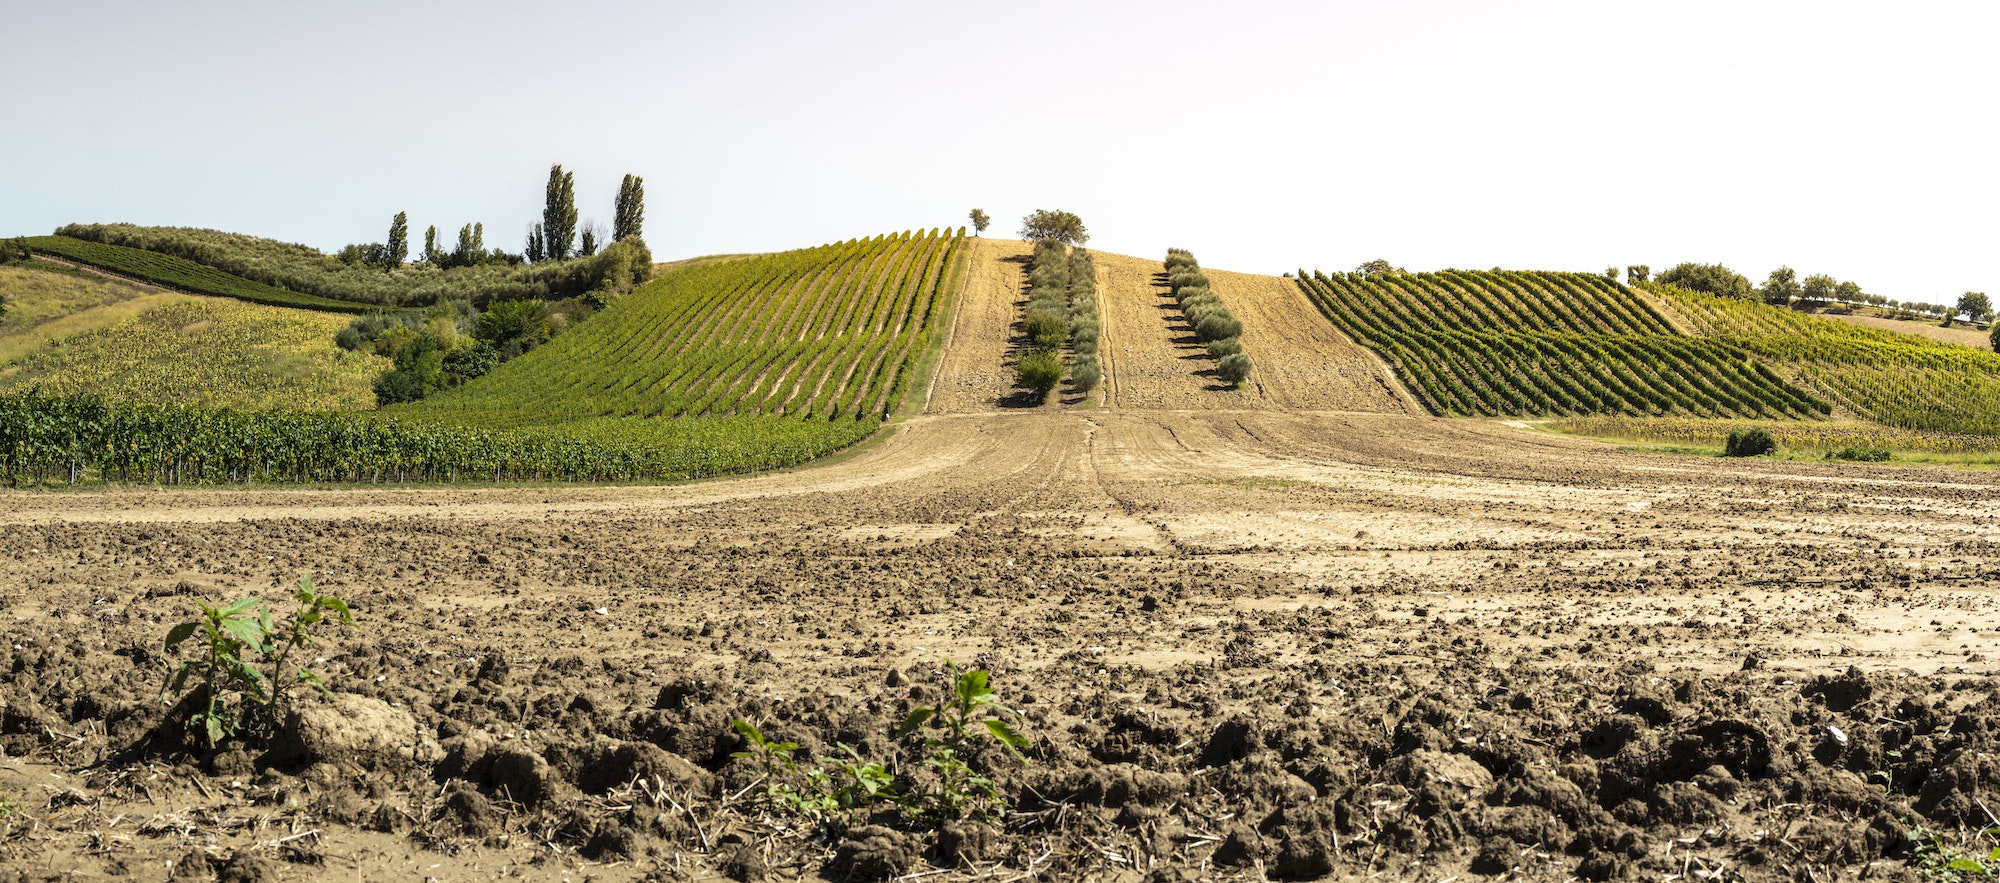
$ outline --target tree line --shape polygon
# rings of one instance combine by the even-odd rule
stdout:
[[[1961,316],[1974,323],[1991,321],[1995,312],[1989,299],[1983,292],[1966,292],[1952,305],[1894,300],[1884,295],[1865,292],[1856,282],[1838,280],[1826,274],[1813,274],[1800,279],[1796,271],[1786,265],[1773,270],[1762,285],[1755,286],[1742,275],[1721,264],[1682,263],[1658,275],[1657,282],[1723,296],[1760,301],[1775,306],[1793,306],[1803,309],[1818,309],[1834,303],[1872,306],[1900,317],[1920,315],[1939,320],[1947,328]],[[1626,271],[1629,282],[1647,282],[1651,273],[1646,265],[1630,265]],[[1616,268],[1607,268],[1607,275],[1616,278]]]

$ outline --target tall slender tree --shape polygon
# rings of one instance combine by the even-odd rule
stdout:
[[[542,223],[536,223],[531,225],[524,248],[524,259],[530,263],[538,263],[548,259],[548,255],[543,227]]]
[[[615,242],[630,237],[642,237],[642,231],[644,210],[643,179],[638,176],[627,174],[621,183],[616,202],[611,240]]]
[[[564,172],[560,164],[552,165],[546,189],[545,211],[541,228],[546,258],[552,260],[564,260],[572,256],[578,218],[574,199],[573,174]]]
[[[440,267],[444,265],[446,256],[440,251],[437,242],[437,229],[434,224],[426,229],[423,256],[424,263],[434,267]]]
[[[581,257],[589,257],[595,255],[597,251],[601,227],[594,219],[585,219],[580,228],[581,233],[580,244],[577,254]]]
[[[407,217],[405,212],[398,212],[393,219],[385,246],[384,259],[385,269],[396,269],[408,256],[408,244]]]

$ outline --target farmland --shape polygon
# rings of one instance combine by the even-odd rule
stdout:
[[[177,257],[128,247],[86,241],[63,236],[40,236],[18,240],[35,252],[94,267],[144,282],[193,293],[233,298],[263,305],[355,314],[369,311],[369,305],[314,296],[256,282]]]
[[[1620,414],[1804,419],[1828,414],[1831,407],[1727,343],[1690,338],[1677,332],[1644,299],[1600,277],[1583,274],[1458,271],[1436,273],[1328,274],[1299,272],[1299,284],[1344,333],[1378,352],[1434,414],[1471,416]]]
[[[271,879],[855,880],[1675,879],[1903,879],[1994,847],[1982,806],[1996,806],[1996,669],[1989,638],[2000,625],[2000,475],[1870,464],[1674,457],[1519,428],[1516,421],[1422,417],[1428,391],[1395,383],[1402,363],[1343,338],[1333,297],[1290,279],[1202,268],[1258,363],[1240,390],[1216,384],[1157,260],[1093,252],[1103,382],[1097,407],[1016,408],[1004,354],[1017,346],[1032,287],[1025,243],[912,234],[674,269],[491,375],[414,405],[324,424],[325,432],[428,432],[438,459],[402,468],[445,479],[478,440],[632,449],[659,432],[718,433],[661,449],[729,451],[746,439],[870,433],[893,401],[896,430],[811,468],[662,486],[565,486],[559,461],[508,474],[535,484],[389,487],[395,468],[284,442],[256,461],[151,449],[93,464],[160,484],[57,494],[73,458],[135,449],[110,433],[124,420],[214,417],[175,406],[21,419],[39,459],[14,463],[38,488],[0,491],[0,703],[0,864],[79,878],[152,872]],[[1806,405],[1786,421],[1732,416],[1763,392],[1814,397],[1775,356],[1711,338],[1673,304],[1568,277],[1494,273],[1484,299],[1429,297],[1430,322],[1455,309],[1486,317],[1490,358],[1433,330],[1424,343],[1502,402],[1586,403],[1570,386],[1492,385],[1499,366],[1562,365],[1498,346],[1626,345],[1594,381],[1630,405],[1569,418],[1667,427],[1764,426],[1833,439],[1881,428]],[[313,666],[339,696],[301,707],[339,711],[341,742],[299,720],[270,747],[178,743],[159,686],[189,652],[161,650],[161,635],[203,601],[286,593],[305,575],[353,605],[357,625],[329,632]],[[955,695],[946,662],[983,669],[1026,741],[1023,764],[990,743],[956,756],[989,780],[1009,810],[926,814],[912,798],[810,791],[861,758],[910,795],[937,794],[936,753],[898,726]],[[772,787],[737,719],[796,755],[798,794]],[[213,473],[303,470],[345,487],[218,489]],[[1729,385],[1668,382],[1667,366],[1697,371],[1707,352],[1750,366]],[[943,274],[932,319],[852,323],[838,314],[921,314],[927,259]],[[891,362],[942,347],[933,375]],[[1502,283],[1558,289],[1504,304]],[[150,435],[204,439],[195,421]],[[48,427],[105,427],[73,442]]]
[[[1803,386],[1856,416],[1899,429],[1970,435],[2000,435],[2000,353],[1807,315],[1795,311],[1649,283],[1644,289],[1683,317],[1700,337],[1751,353],[1792,372]]]

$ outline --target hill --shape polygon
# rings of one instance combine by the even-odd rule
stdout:
[[[2000,435],[2000,354],[1911,334],[1861,326],[1741,299],[1729,298],[1653,283],[1640,283],[1643,290],[1683,318],[1690,331],[1706,340],[1746,351],[1781,367],[1803,386],[1855,416],[1899,429],[1980,435]]]
[[[361,312],[373,308],[429,305],[441,297],[473,300],[482,305],[493,300],[534,299],[548,300],[579,296],[606,286],[606,279],[632,275],[634,262],[650,263],[652,257],[642,246],[613,244],[592,257],[524,264],[515,256],[479,249],[460,258],[469,264],[445,268],[413,262],[390,269],[343,261],[305,245],[209,229],[174,227],[144,227],[126,224],[71,224],[58,229],[58,236],[27,239],[31,247],[100,266],[107,247],[151,252],[247,280],[262,290],[273,288],[288,292],[290,297],[315,299],[284,304]],[[182,288],[173,279],[154,279],[115,267],[107,268]],[[204,293],[237,295],[231,292],[189,288]]]
[[[136,280],[186,292],[232,298],[265,305],[352,314],[368,312],[372,306],[304,294],[251,280],[172,255],[61,236],[44,236],[13,240],[39,255],[48,255]]]
[[[263,409],[361,410],[373,407],[372,380],[388,364],[382,358],[338,350],[331,337],[347,320],[327,313],[265,306],[223,298],[197,297],[87,274],[18,266],[0,266],[0,292],[8,301],[7,317],[0,324],[0,393],[36,388],[49,395],[89,395],[136,403]]]
[[[1682,334],[1641,296],[1615,282],[1583,273],[1449,271],[1438,273],[1300,273],[1298,283],[1328,319],[1350,337],[1380,354],[1428,410],[1443,416],[1561,416],[1599,414],[1814,419],[1830,413],[1831,406],[1794,385],[1734,344]]]

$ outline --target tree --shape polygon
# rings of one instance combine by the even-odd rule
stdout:
[[[437,243],[437,229],[434,224],[426,229],[422,262],[435,267],[442,267],[446,257],[439,249]]]
[[[1088,234],[1079,217],[1072,213],[1058,210],[1054,211],[1038,209],[1023,219],[1020,235],[1023,239],[1035,242],[1051,241],[1080,246],[1088,240]]]
[[[1656,280],[1660,283],[1713,294],[1748,299],[1753,298],[1753,289],[1747,278],[1720,264],[1698,264],[1684,262],[1660,274]]]
[[[1969,321],[1976,323],[1985,321],[1993,316],[1993,309],[1986,294],[1979,292],[1966,292],[1959,299],[1954,309],[1947,313],[1944,324],[1948,328],[1953,317],[1959,314],[1967,315]]]
[[[1865,294],[1857,284],[1850,281],[1842,281],[1836,287],[1835,298],[1845,303],[1865,303],[1874,304],[1879,302],[1878,296]]]
[[[564,172],[560,164],[551,166],[549,181],[546,186],[544,215],[541,227],[543,252],[548,260],[565,260],[572,256],[578,217],[574,201],[573,174]]]
[[[626,174],[621,183],[616,201],[611,241],[615,242],[631,237],[641,237],[643,221],[643,180],[638,176]]]
[[[991,219],[981,208],[973,208],[969,214],[969,218],[972,222],[975,230],[975,235],[982,235],[989,225]]]
[[[1360,275],[1392,274],[1404,271],[1399,268],[1395,267],[1385,260],[1378,258],[1366,262],[1358,266],[1355,272]]]
[[[1816,274],[1806,277],[1800,288],[1801,299],[1812,305],[1824,304],[1834,299],[1839,290],[1839,282],[1826,274]]]
[[[534,223],[530,228],[525,246],[524,255],[526,261],[530,263],[538,263],[547,259],[548,255],[542,223]]]
[[[393,269],[401,265],[408,255],[407,217],[405,212],[398,212],[393,219],[385,246],[384,259],[385,269]]]
[[[1037,350],[1024,355],[1017,364],[1017,384],[1032,390],[1036,403],[1045,400],[1048,394],[1060,381],[1064,372],[1064,367],[1059,357],[1051,352]]]
[[[1786,306],[1800,293],[1795,271],[1787,266],[1781,266],[1771,272],[1759,292],[1765,302],[1775,306]]]
[[[456,246],[446,258],[445,264],[449,267],[459,267],[472,266],[487,263],[489,258],[483,244],[483,223],[463,225],[458,233]]]
[[[1615,266],[1607,266],[1604,271],[1604,275],[1607,280],[1615,282],[1619,279],[1619,269]]]
[[[1992,348],[1996,353],[2000,353],[2000,322],[1995,322],[1992,327],[1989,339]]]
[[[602,226],[593,219],[586,219],[581,228],[581,243],[577,253],[578,257],[589,257],[595,255],[601,236]]]
[[[1640,264],[1638,265],[1629,265],[1626,269],[1628,282],[1635,283],[1648,281],[1650,274],[1650,268],[1648,265]]]

